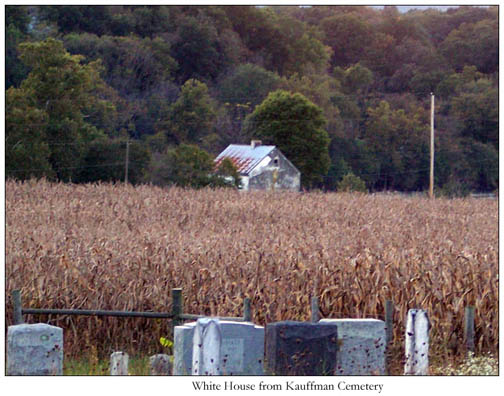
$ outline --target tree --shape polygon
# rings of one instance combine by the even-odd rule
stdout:
[[[499,123],[498,100],[498,92],[497,88],[493,87],[491,81],[487,79],[481,79],[465,84],[460,94],[452,98],[452,110],[451,114],[462,123],[461,136],[472,138],[483,143],[491,143],[498,150],[499,138]]]
[[[362,56],[364,47],[372,35],[372,29],[361,16],[351,13],[349,14],[341,14],[324,19],[320,22],[321,28],[325,35],[324,43],[332,48],[333,52],[331,63],[334,66],[340,66],[345,67],[360,61]]]
[[[337,185],[337,190],[341,192],[368,192],[364,181],[357,176],[352,173],[347,173]]]
[[[223,177],[225,182],[227,182],[231,185],[236,186],[234,187],[239,188],[241,184],[241,179],[238,171],[236,167],[232,161],[228,158],[224,158],[220,164],[217,170],[216,175]]]
[[[276,145],[300,171],[303,186],[310,188],[323,181],[323,176],[327,174],[330,165],[330,161],[328,152],[329,138],[325,128],[326,120],[321,109],[299,93],[294,94],[283,90],[279,90],[269,94],[267,98],[261,103],[247,119],[245,127],[249,136],[261,139],[263,143]]]
[[[44,114],[43,124],[36,127],[44,130],[44,134],[39,134],[48,145],[50,152],[49,161],[58,178],[62,180],[69,180],[75,173],[91,141],[103,134],[95,127],[86,121],[86,116],[90,114],[90,109],[100,99],[96,96],[104,83],[99,76],[100,68],[100,62],[92,62],[86,65],[81,64],[82,57],[68,54],[63,47],[62,43],[53,39],[48,39],[42,42],[28,42],[20,45],[20,59],[32,69],[28,76],[22,83],[18,91],[13,91],[10,96],[18,98],[9,109],[12,121],[19,121],[10,123],[8,134],[13,134],[12,130],[19,128],[24,128],[19,117],[13,116],[27,105],[30,108],[37,109],[40,115]]]
[[[205,151],[194,145],[182,144],[175,148],[169,149],[165,155],[155,164],[152,177],[155,184],[165,185],[169,185],[173,184],[182,187],[198,188],[224,186],[228,185],[222,177],[215,175],[214,162],[211,156]]]
[[[354,95],[367,93],[373,81],[373,73],[367,68],[363,66],[359,63],[351,66],[345,70],[344,75],[343,81],[342,81],[345,94],[354,94]]]
[[[176,102],[169,106],[158,123],[157,130],[164,131],[167,135],[169,141],[176,143],[191,143],[196,144],[200,143],[203,138],[211,132],[216,115],[215,105],[208,92],[208,87],[203,83],[197,80],[191,79],[185,82],[181,89],[180,95]]]
[[[80,34],[71,33],[64,38],[65,46],[71,54],[83,54],[89,61],[102,60],[104,68],[104,80],[124,97],[128,97],[134,100],[148,96],[152,91],[157,92],[167,82],[172,80],[178,63],[170,56],[171,46],[161,38],[141,38],[133,36],[125,37],[115,37],[106,35],[99,37],[93,34],[84,33]]]
[[[228,75],[219,80],[217,87],[218,91],[217,97],[223,103],[228,103],[232,105],[244,104],[248,104],[251,109],[264,100],[269,93],[277,88],[280,80],[278,75],[259,66],[248,63],[240,65]]]
[[[101,181],[106,181],[113,182],[125,180],[126,148],[126,143],[125,139],[113,139],[102,137],[92,142],[83,160],[82,165],[76,175],[75,182],[85,183]],[[151,159],[150,153],[147,147],[138,141],[130,141],[129,145],[128,162],[128,182],[134,184],[144,181],[145,174]]]
[[[485,19],[476,23],[463,23],[459,28],[452,31],[444,41],[441,46],[441,51],[446,58],[456,70],[461,71],[465,65],[475,65],[481,73],[491,73],[498,71],[499,61],[499,47],[498,20]]]
[[[94,33],[100,35],[107,33],[108,27],[112,19],[109,6],[71,5],[58,5],[56,6],[46,6],[40,7],[42,17],[47,20],[57,23],[60,32],[64,34],[71,32],[85,32]]]
[[[178,63],[180,67],[178,73],[180,81],[184,82],[189,79],[211,80],[216,78],[219,70],[226,66],[226,60],[220,46],[218,32],[208,21],[203,21],[190,16],[181,20],[177,32],[177,38],[172,46],[171,53],[173,57]]]
[[[28,25],[30,20],[25,6],[6,6],[5,9],[6,15],[5,28],[6,26],[5,49],[5,81],[6,89],[12,86],[18,87],[28,73],[27,67],[22,63],[18,57],[18,45],[27,39],[28,35]]]
[[[403,109],[393,110],[388,102],[382,100],[376,108],[368,108],[364,132],[364,137],[378,167],[378,174],[373,188],[408,190],[413,189],[423,189],[427,176],[428,169],[425,165],[426,158],[427,126],[423,117],[425,112],[419,108],[410,109],[408,113]]]
[[[54,177],[54,173],[49,162],[50,150],[47,143],[46,128],[48,115],[43,110],[37,109],[26,94],[22,90],[11,87],[6,93],[6,107],[5,112],[6,116],[5,155],[6,177],[11,177],[23,180],[33,177],[39,178],[44,176],[50,179]]]

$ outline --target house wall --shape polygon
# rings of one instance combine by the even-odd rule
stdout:
[[[247,181],[247,188],[242,188],[245,190],[287,190],[299,191],[300,187],[300,172],[287,159],[278,149],[275,149],[256,166],[251,172]]]

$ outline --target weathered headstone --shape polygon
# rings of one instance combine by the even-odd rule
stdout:
[[[157,354],[150,357],[149,360],[150,371],[150,375],[157,376],[163,376],[172,375],[172,365],[171,360],[169,355],[165,354]]]
[[[264,343],[264,327],[248,323],[228,321],[220,321],[222,335],[221,352],[221,371],[222,375],[263,375]],[[173,375],[191,375],[192,371],[193,339],[196,322],[192,322],[184,325],[175,327],[174,344],[174,362]]]
[[[405,339],[405,353],[406,361],[404,375],[428,375],[428,360],[429,338],[429,322],[427,314],[424,310],[414,309],[410,309],[408,312]]]
[[[219,319],[202,318],[197,320],[193,336],[193,347],[192,370],[192,375],[209,375],[213,376],[222,374],[221,369],[221,355],[222,333]]]
[[[331,375],[335,374],[338,345],[338,330],[336,325],[329,323],[315,323],[287,321],[266,324],[266,344],[265,369],[267,374],[276,375]]]
[[[385,359],[386,337],[385,322],[375,319],[323,319],[318,323],[327,323],[336,324],[338,331],[338,344],[339,348],[337,356],[337,362],[335,375],[386,375]]]
[[[117,352],[113,352],[110,357],[110,375],[115,376],[119,376],[128,375],[129,354],[119,351]]]
[[[21,324],[8,327],[7,342],[7,375],[63,375],[63,331],[61,328],[41,323],[36,324]]]

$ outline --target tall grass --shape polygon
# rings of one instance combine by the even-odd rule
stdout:
[[[322,317],[384,318],[385,299],[393,299],[396,308],[393,353],[397,362],[401,361],[405,318],[409,308],[427,309],[431,323],[431,352],[439,360],[462,355],[464,306],[475,305],[476,352],[498,352],[498,203],[492,200],[407,198],[396,196],[308,193],[242,193],[231,190],[187,190],[176,188],[164,189],[148,186],[54,184],[44,181],[17,182],[6,181],[6,291],[21,288],[24,305],[33,308],[74,308],[170,312],[171,308],[170,290],[174,287],[183,287],[185,312],[210,315],[242,316],[242,299],[250,296],[254,322],[261,324],[282,320],[310,320],[310,296],[319,296]],[[161,320],[46,316],[42,318],[28,317],[29,321],[46,320],[65,329],[65,353],[71,357],[89,353],[94,346],[102,357],[114,350],[150,353],[161,352],[160,336],[169,336],[170,322]],[[11,301],[7,300],[7,324],[12,323]]]

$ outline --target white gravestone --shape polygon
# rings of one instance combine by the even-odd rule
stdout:
[[[112,353],[110,357],[110,375],[115,376],[119,376],[128,375],[129,356],[126,352],[118,351]]]
[[[221,375],[221,350],[222,336],[220,323],[218,319],[203,318],[197,320],[193,336],[193,347],[192,370],[192,375]]]
[[[264,345],[264,327],[255,325],[251,323],[228,321],[220,321],[222,338],[221,347],[221,362],[220,367],[222,375],[263,375]],[[193,349],[193,340],[196,322],[192,322],[184,325],[175,327],[174,344],[174,362],[173,375],[190,375],[193,371],[192,365]]]
[[[21,324],[8,327],[7,342],[7,375],[63,375],[63,332],[62,328],[41,323],[37,324]]]
[[[429,338],[429,330],[430,326],[427,314],[424,310],[410,309],[408,312],[405,339],[405,355],[406,361],[404,375],[428,375],[428,360]]]
[[[322,319],[319,323],[331,323],[337,326],[338,347],[337,360],[335,371],[335,375],[385,375],[386,371],[385,358],[386,337],[385,322],[377,319]]]

